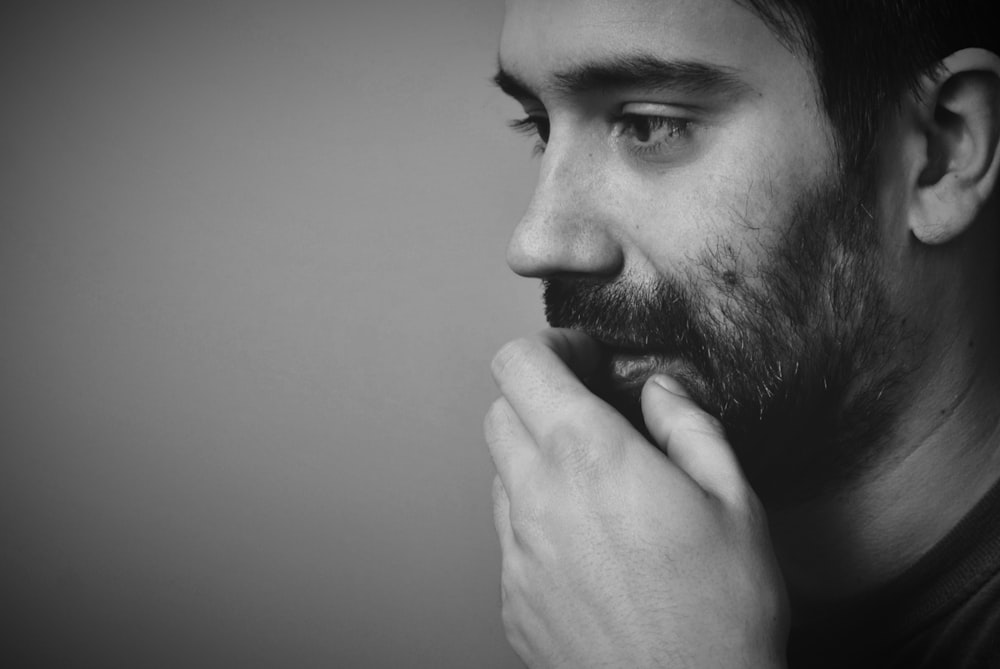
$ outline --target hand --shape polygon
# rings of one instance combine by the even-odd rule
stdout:
[[[787,632],[787,605],[780,573],[773,556],[763,509],[747,484],[716,420],[699,409],[670,377],[651,378],[642,391],[642,410],[655,447],[578,379],[596,370],[600,355],[599,344],[580,332],[555,329],[506,345],[493,360],[493,372],[502,394],[487,414],[484,431],[498,474],[494,482],[494,515],[503,555],[502,586],[503,618],[509,642],[529,667],[725,667],[783,667]]]

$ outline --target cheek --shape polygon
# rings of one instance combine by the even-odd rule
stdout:
[[[793,204],[826,180],[833,170],[831,156],[822,140],[822,134],[789,127],[787,139],[769,127],[762,128],[759,114],[717,130],[695,161],[675,170],[638,178],[634,173],[613,177],[622,232],[637,258],[636,271],[680,277],[687,273],[705,273],[698,260],[715,256],[725,269],[749,277],[788,232]]]
[[[639,267],[639,272],[651,272],[701,283],[710,279],[704,274],[715,271],[719,276],[710,278],[726,280],[732,272],[742,276],[753,274],[756,264],[779,239],[787,219],[787,212],[778,205],[782,201],[774,197],[777,187],[760,179],[747,179],[743,176],[713,172],[663,186],[659,191],[664,195],[658,199],[645,197],[631,231],[631,241],[644,267]]]

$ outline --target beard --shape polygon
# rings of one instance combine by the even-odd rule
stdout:
[[[700,406],[720,420],[753,488],[769,504],[797,503],[848,485],[878,460],[901,402],[906,369],[897,354],[907,337],[902,320],[890,312],[877,260],[879,233],[859,188],[842,179],[806,194],[795,203],[776,245],[757,254],[764,259],[749,269],[741,260],[741,250],[722,240],[708,247],[682,278],[662,276],[640,284],[626,276],[611,282],[592,279],[550,279],[544,282],[547,321],[553,326],[580,329],[607,345],[610,360],[641,356],[644,378],[659,370],[677,377]],[[645,433],[639,400],[642,383],[624,383],[609,369],[587,380],[589,386]]]

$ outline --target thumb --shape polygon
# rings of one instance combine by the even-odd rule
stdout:
[[[642,392],[641,403],[645,423],[654,442],[676,466],[681,469],[706,491],[724,497],[740,492],[746,485],[738,463],[718,420],[701,409],[674,378],[664,375],[656,375],[647,380]]]

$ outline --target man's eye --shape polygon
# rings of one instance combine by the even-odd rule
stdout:
[[[535,153],[542,153],[548,141],[550,129],[550,125],[548,117],[542,116],[529,116],[523,119],[511,121],[509,125],[515,131],[525,135],[537,137],[538,141],[533,149]]]
[[[651,151],[664,148],[671,143],[685,137],[689,129],[690,121],[674,117],[630,114],[622,116],[620,133],[632,140],[638,150],[645,151]]]

